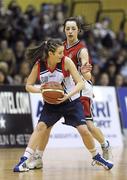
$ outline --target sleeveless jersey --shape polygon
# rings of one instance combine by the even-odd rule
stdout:
[[[39,79],[41,84],[44,83],[53,81],[58,82],[63,85],[64,91],[65,93],[69,93],[70,92],[74,89],[75,85],[75,84],[71,76],[68,71],[67,72],[64,68],[65,55],[62,59],[62,61],[56,65],[55,69],[53,71],[49,68],[48,68],[46,63],[45,62],[41,62],[41,64],[39,60],[36,62],[38,65],[38,77]],[[80,93],[77,93],[68,100],[72,101],[80,97]]]
[[[80,72],[81,63],[80,54],[81,50],[84,48],[86,48],[85,43],[81,41],[77,41],[76,43],[69,47],[68,48],[67,41],[64,41],[64,55],[70,57],[72,59],[78,70]],[[85,84],[85,88],[81,91],[81,96],[85,96],[91,98],[92,100],[93,96],[93,92],[92,83],[91,81],[87,81],[83,78]],[[90,56],[89,59],[89,63],[91,64],[92,62]]]

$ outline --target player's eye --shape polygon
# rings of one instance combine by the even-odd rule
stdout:
[[[67,31],[71,29],[70,28],[66,28]]]

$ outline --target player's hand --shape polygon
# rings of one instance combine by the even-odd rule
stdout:
[[[84,74],[88,72],[91,72],[92,70],[92,65],[88,63],[86,63],[86,64],[81,66],[81,70],[80,68],[82,74]]]
[[[56,104],[59,104],[65,101],[69,98],[67,94],[63,94],[65,95],[61,98],[58,98]]]
[[[40,87],[40,92],[42,92],[43,88],[45,84],[46,83],[42,83]]]

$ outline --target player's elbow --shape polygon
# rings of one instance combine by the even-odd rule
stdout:
[[[25,88],[28,93],[29,91],[29,86],[30,85],[26,84]]]
[[[80,84],[81,89],[85,88],[84,87],[84,81],[82,80],[81,79]]]

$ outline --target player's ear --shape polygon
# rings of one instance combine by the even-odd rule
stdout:
[[[82,32],[81,31],[81,29],[78,29],[78,33]]]
[[[62,30],[65,34],[65,28],[66,27],[62,26]]]
[[[54,53],[50,51],[48,53],[49,56],[52,56]]]

